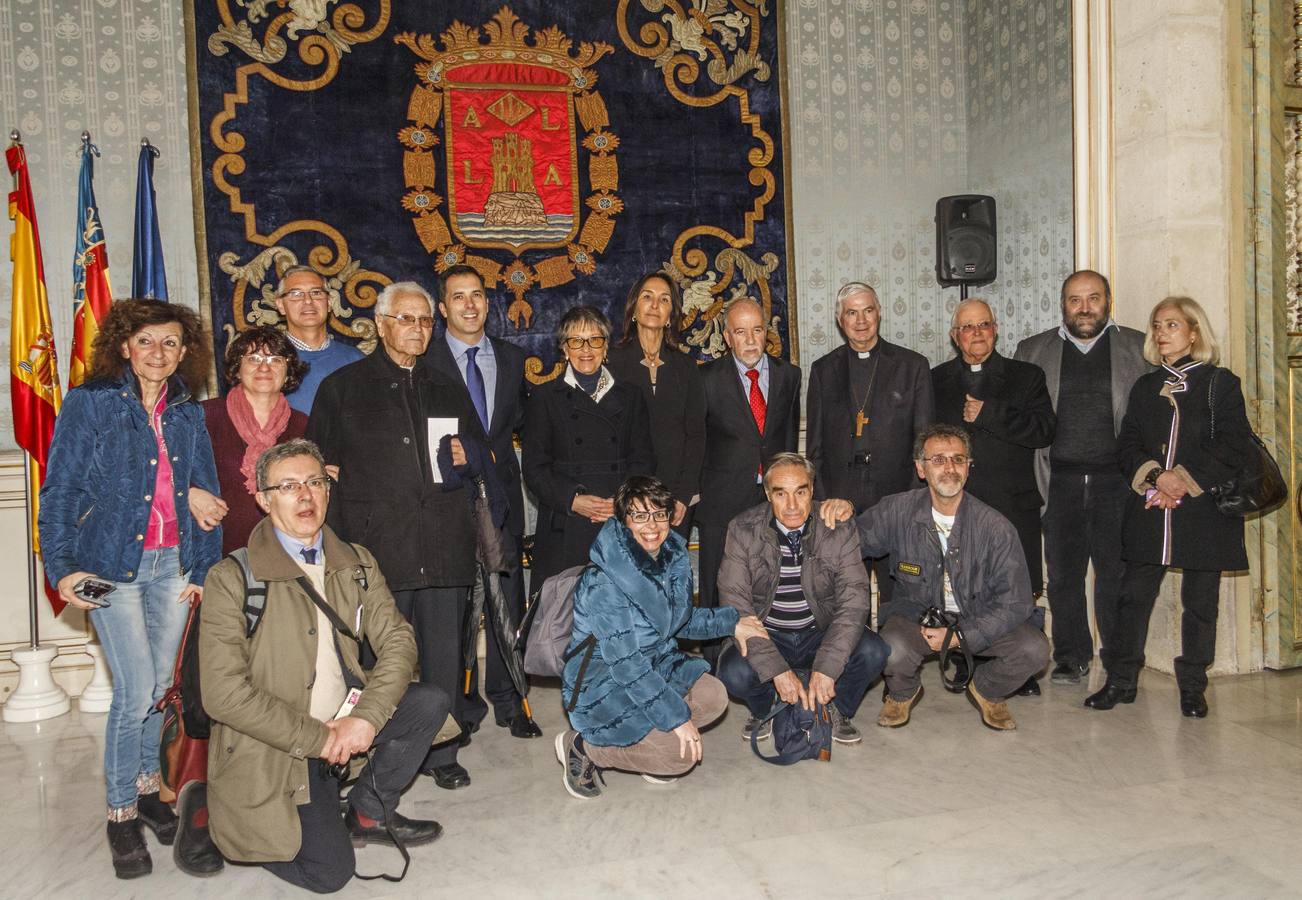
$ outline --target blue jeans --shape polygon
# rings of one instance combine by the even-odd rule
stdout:
[[[179,553],[176,547],[143,552],[134,582],[116,582],[114,591],[107,598],[112,606],[89,612],[113,678],[113,695],[106,724],[104,765],[109,809],[116,810],[133,807],[138,797],[137,778],[158,773],[162,715],[151,709],[170,685],[176,657],[189,611],[189,605],[176,602],[189,579],[180,572]]]
[[[854,716],[872,682],[882,675],[891,648],[875,633],[865,628],[862,636],[848,658],[841,674],[835,681],[835,696],[832,702],[846,719]],[[777,694],[771,682],[763,682],[733,643],[719,657],[718,676],[732,696],[745,702],[752,716],[762,718],[768,714]],[[816,626],[797,632],[769,628],[768,636],[792,669],[812,669],[824,635]]]

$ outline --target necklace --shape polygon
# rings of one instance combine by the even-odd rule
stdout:
[[[872,421],[865,413],[866,407],[871,398],[880,357],[876,356],[873,361],[872,369],[863,400],[859,405],[855,420],[855,438],[863,437],[863,428]]]

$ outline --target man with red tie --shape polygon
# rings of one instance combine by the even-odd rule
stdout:
[[[768,329],[760,303],[749,297],[733,300],[723,309],[724,338],[731,352],[705,367],[702,372],[705,397],[705,450],[700,501],[696,516],[699,540],[699,605],[711,607],[718,606],[717,579],[729,523],[734,516],[764,501],[762,478],[765,463],[778,452],[794,452],[798,441],[801,369],[765,352]],[[713,664],[718,654],[718,646],[706,646],[702,651]]]

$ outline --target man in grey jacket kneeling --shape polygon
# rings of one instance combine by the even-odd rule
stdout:
[[[798,453],[778,453],[767,464],[763,478],[767,501],[738,515],[729,523],[718,583],[720,603],[737,608],[742,616],[757,616],[766,626],[769,640],[752,639],[745,658],[730,644],[719,657],[717,674],[732,696],[745,702],[751,714],[742,735],[747,742],[757,728],[761,739],[771,734],[771,723],[761,724],[776,698],[812,709],[817,702],[826,705],[832,715],[834,740],[845,745],[862,740],[852,720],[870,684],[880,676],[889,651],[882,639],[866,628],[870,603],[869,582],[854,527],[829,527],[813,499],[814,465]],[[808,686],[794,673],[795,668],[809,670]]]
[[[918,435],[914,447],[915,467],[927,487],[888,496],[857,518],[863,553],[870,558],[889,554],[896,589],[880,634],[892,650],[884,672],[889,694],[877,722],[884,727],[903,727],[921,696],[920,670],[924,661],[940,652],[947,629],[924,627],[919,622],[930,607],[957,617],[958,629],[972,654],[984,660],[973,674],[966,691],[988,727],[1006,732],[1017,726],[1004,701],[1033,674],[1045,668],[1050,645],[1036,621],[1026,560],[1016,531],[1006,518],[963,490],[972,461],[968,434],[952,425],[933,425]],[[951,647],[959,643],[958,635],[951,636]]]

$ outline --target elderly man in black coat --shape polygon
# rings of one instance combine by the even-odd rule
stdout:
[[[329,471],[338,471],[329,509],[329,524],[342,539],[363,544],[374,552],[399,609],[415,629],[421,682],[434,684],[454,698],[453,715],[468,734],[487,711],[467,698],[462,687],[461,633],[470,589],[477,571],[470,499],[464,487],[446,491],[438,479],[437,449],[431,450],[429,420],[456,421],[455,434],[470,433],[474,412],[464,400],[464,392],[423,358],[433,330],[433,301],[427,291],[412,281],[389,284],[376,299],[375,319],[380,345],[372,354],[329,375],[318,389],[306,435],[320,447]],[[432,748],[422,768],[443,789],[467,787],[470,777],[456,759],[459,742],[452,740]],[[463,466],[467,460],[458,438],[452,440],[452,463]]]
[[[837,322],[847,343],[813,362],[808,393],[807,455],[818,471],[815,486],[818,498],[845,498],[853,504],[856,513],[862,513],[886,496],[918,486],[910,453],[915,436],[933,420],[933,392],[928,361],[921,354],[893,344],[878,336],[882,310],[875,290],[864,282],[848,282],[837,293]],[[873,561],[880,595],[879,623],[886,618],[892,594],[892,578],[885,558]]]

